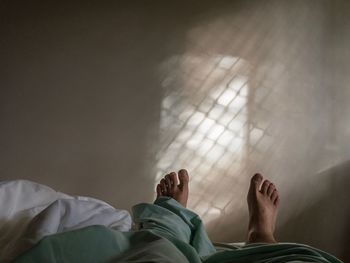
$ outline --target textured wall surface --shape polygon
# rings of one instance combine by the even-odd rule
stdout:
[[[171,4],[164,1],[67,2],[23,1],[2,1],[0,6],[0,180],[23,179],[34,180],[70,194],[88,195],[105,200],[118,207],[127,209],[137,202],[150,201],[154,198],[154,186],[164,173],[184,168],[189,169],[191,180],[190,207],[201,215],[213,240],[235,242],[244,240],[248,217],[245,198],[250,176],[257,170],[274,182],[280,191],[282,200],[277,227],[277,238],[282,241],[306,243],[331,252],[346,261],[350,259],[346,250],[350,245],[349,205],[350,167],[350,73],[350,4],[346,1],[175,1]]]

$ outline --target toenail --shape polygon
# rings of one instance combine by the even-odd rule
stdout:
[[[258,173],[254,174],[255,175],[251,178],[256,181],[258,180],[261,180],[262,179],[262,175]]]

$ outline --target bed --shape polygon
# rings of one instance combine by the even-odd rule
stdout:
[[[197,214],[185,208],[173,199],[165,197],[158,198],[153,204],[143,203],[135,205],[132,209],[133,220],[127,211],[115,208],[104,201],[82,196],[72,196],[59,192],[40,184],[24,180],[0,182],[0,262],[30,263],[51,262],[82,262],[86,263],[123,262],[167,262],[188,263],[257,262],[261,263],[282,262],[311,262],[342,263],[338,259],[325,252],[306,245],[290,243],[266,244],[220,243],[214,244],[209,240],[201,220]],[[131,230],[133,223],[135,228]]]
[[[81,196],[72,196],[54,190],[47,186],[25,180],[16,180],[14,181],[6,181],[0,182],[0,262],[9,262],[36,243],[44,237],[52,234],[61,233],[94,225],[102,225],[120,231],[129,231],[131,227],[132,223],[131,217],[128,211],[117,209],[105,202],[97,199]]]

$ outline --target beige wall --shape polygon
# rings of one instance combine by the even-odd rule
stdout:
[[[154,146],[157,142],[157,136],[160,115],[159,111],[162,94],[160,85],[154,70],[171,47],[169,27],[173,26],[174,18],[168,22],[168,15],[161,10],[162,8],[169,12],[167,7],[149,7],[145,4],[134,5],[122,3],[106,4],[61,3],[2,1],[1,6],[1,107],[1,179],[21,178],[35,180],[72,194],[93,195],[125,208],[143,200],[150,201],[153,197],[153,184],[151,170]],[[176,50],[182,51],[180,45]]]
[[[118,207],[129,209],[133,204],[154,199],[154,186],[161,174],[187,166],[191,174],[191,188],[190,207],[198,212],[206,223],[211,237],[217,241],[244,241],[247,215],[245,197],[250,175],[256,171],[266,174],[280,188],[282,199],[277,235],[281,241],[302,242],[325,249],[346,260],[349,243],[349,180],[350,92],[348,71],[350,64],[350,5],[345,1],[177,1],[170,4],[163,1],[140,1],[90,2],[0,1],[0,180],[25,179],[34,180],[70,194],[88,195],[105,200]],[[223,133],[235,135],[234,140],[222,147]],[[204,116],[201,124],[192,124],[193,116]],[[230,88],[239,92],[229,105]],[[202,147],[212,140],[211,149]]]

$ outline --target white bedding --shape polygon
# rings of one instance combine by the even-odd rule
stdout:
[[[25,180],[10,181],[0,182],[0,262],[8,262],[34,244],[44,236],[56,233],[72,230],[91,225],[102,225],[122,231],[126,231],[130,230],[132,222],[130,215],[127,211],[116,209],[105,202],[93,198],[78,196],[71,196],[54,190],[46,186]]]

